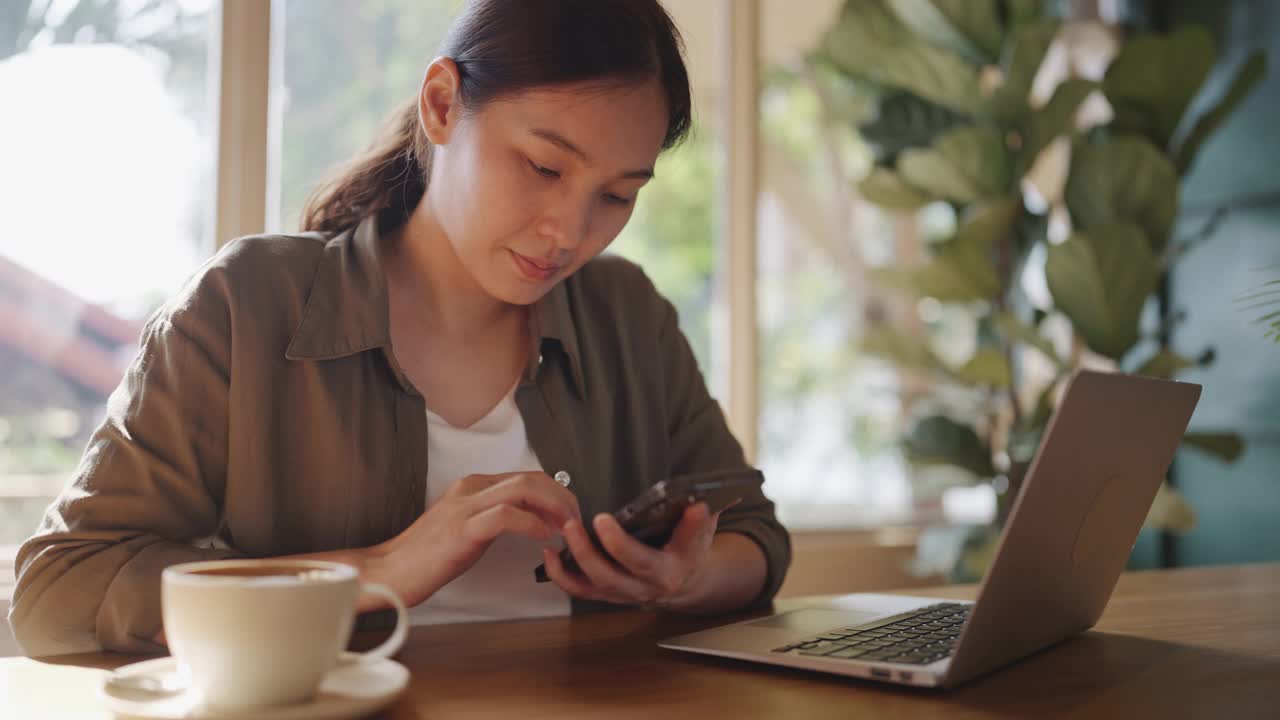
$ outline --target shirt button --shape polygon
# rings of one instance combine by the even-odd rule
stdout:
[[[571,482],[570,474],[566,471],[562,470],[555,473],[554,480],[563,487],[568,487]]]

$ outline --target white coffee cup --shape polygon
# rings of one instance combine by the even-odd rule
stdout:
[[[376,649],[357,656],[357,663],[388,658],[400,649],[407,635],[408,615],[402,600],[386,586],[360,582],[356,569],[340,562],[285,560],[232,560],[189,563],[168,567],[162,573],[162,607],[165,638],[182,672],[207,706],[233,710],[303,702],[313,697],[325,674],[334,668],[352,633],[357,597],[361,592],[379,594],[391,602],[398,615],[393,635]]]

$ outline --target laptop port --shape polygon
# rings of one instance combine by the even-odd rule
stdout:
[[[898,673],[900,679],[904,681],[911,681],[914,676],[913,672],[907,671],[901,671]]]
[[[891,678],[891,673],[888,669],[875,668],[871,668],[871,676],[877,678],[887,679]]]

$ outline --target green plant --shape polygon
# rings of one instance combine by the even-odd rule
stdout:
[[[1254,321],[1266,327],[1266,337],[1280,344],[1280,277],[1267,282],[1255,291],[1238,299],[1237,302],[1242,304],[1245,309],[1253,311],[1266,311]]]
[[[919,266],[878,271],[880,281],[969,319],[974,342],[964,358],[946,357],[927,336],[903,332],[885,323],[868,331],[864,348],[952,390],[966,401],[946,407],[929,398],[912,403],[913,423],[904,440],[905,455],[917,466],[958,466],[969,483],[994,483],[1001,489],[997,525],[1002,521],[1051,414],[1056,386],[1076,365],[1100,364],[1164,378],[1213,361],[1211,348],[1189,357],[1172,348],[1169,331],[1179,315],[1153,312],[1173,265],[1197,238],[1174,238],[1180,181],[1205,141],[1265,74],[1264,56],[1249,57],[1214,107],[1196,117],[1187,117],[1188,107],[1217,59],[1211,35],[1193,27],[1165,35],[1139,35],[1123,42],[1102,79],[1064,78],[1042,105],[1031,102],[1033,82],[1062,25],[1033,0],[849,0],[814,58],[875,95],[875,110],[854,128],[875,151],[875,164],[857,186],[864,199],[886,208],[909,212],[929,205],[950,207],[955,230],[929,244],[929,259]],[[954,537],[946,568],[971,577],[982,569],[996,533],[988,529]],[[1028,177],[1060,137],[1069,143],[1069,166],[1060,196],[1041,190],[1032,198]],[[1164,487],[1148,520],[1150,525],[1180,532],[1194,524],[1194,514],[1173,488]],[[1183,442],[1232,462],[1243,449],[1239,436],[1228,433],[1188,434]],[[1112,109],[1112,119],[1087,128],[1076,127],[1084,102],[1100,93]],[[1024,289],[1023,277],[1042,272],[1049,296],[1035,297]]]

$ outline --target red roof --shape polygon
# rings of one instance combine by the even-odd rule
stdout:
[[[37,362],[52,368],[70,380],[105,398],[119,383],[124,371],[121,350],[136,347],[142,327],[139,323],[118,316],[0,255],[0,344],[8,345]]]

